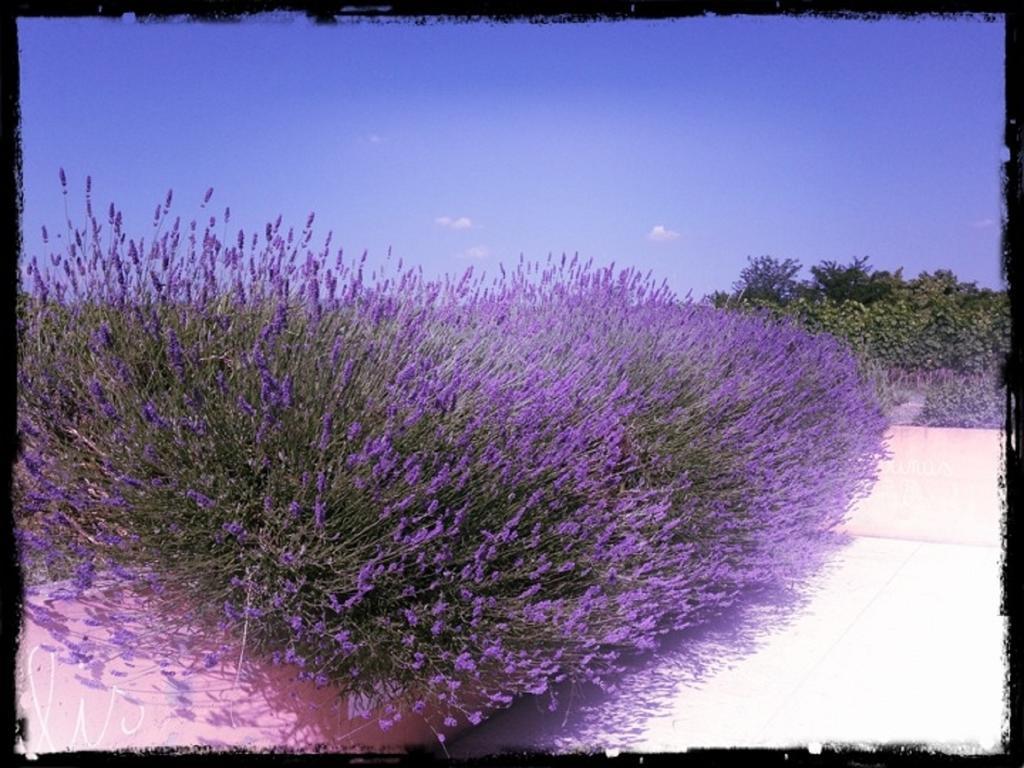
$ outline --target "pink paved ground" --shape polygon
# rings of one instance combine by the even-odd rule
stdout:
[[[18,708],[28,727],[23,748],[29,753],[80,750],[116,751],[165,746],[312,750],[398,752],[415,745],[438,746],[438,740],[422,718],[409,713],[385,733],[377,725],[377,717],[363,718],[335,690],[296,680],[294,670],[240,658],[237,646],[215,661],[207,655],[218,648],[219,640],[147,615],[139,604],[117,605],[107,595],[96,589],[81,599],[59,599],[52,593],[26,597],[26,617],[18,655]],[[457,728],[442,730],[450,736]]]
[[[871,495],[855,506],[844,529],[853,535],[997,547],[1000,542],[1000,519],[1005,493],[998,484],[1004,463],[1002,450],[1004,437],[999,430],[895,426],[890,428],[887,438],[892,457],[881,465],[879,479]]]

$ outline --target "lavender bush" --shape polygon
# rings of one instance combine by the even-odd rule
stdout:
[[[403,709],[479,720],[482,711],[566,679],[606,684],[627,654],[656,648],[659,637],[731,605],[745,591],[799,577],[812,566],[855,497],[869,490],[881,450],[884,421],[851,356],[828,336],[813,337],[795,326],[678,301],[668,289],[631,270],[595,269],[574,259],[520,264],[497,277],[430,280],[399,263],[386,274],[366,273],[365,262],[312,244],[312,216],[299,234],[275,224],[224,243],[215,215],[202,226],[168,221],[171,196],[157,209],[149,238],[128,238],[113,204],[103,225],[95,218],[87,189],[87,224],[82,230],[68,229],[60,249],[26,263],[19,307],[19,419],[23,448],[17,469],[16,515],[23,563],[68,574],[81,589],[101,577],[146,584],[172,604],[198,605],[197,618],[234,627],[249,653],[296,666],[303,677],[389,702],[387,728]]]

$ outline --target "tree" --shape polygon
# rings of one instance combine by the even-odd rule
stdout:
[[[855,257],[849,264],[842,265],[834,261],[822,261],[820,265],[811,267],[812,279],[805,284],[804,293],[812,300],[826,299],[838,303],[854,301],[867,305],[887,298],[899,287],[903,285],[902,269],[898,269],[895,273],[874,270],[869,263],[869,257]]]
[[[939,269],[931,273],[923,271],[914,279],[908,282],[908,287],[916,294],[927,296],[943,295],[948,296],[974,296],[981,292],[975,282],[960,281],[951,270]]]
[[[748,266],[741,271],[739,280],[734,283],[733,288],[736,295],[745,299],[785,305],[797,295],[799,284],[795,277],[802,267],[799,261],[791,259],[780,260],[771,256],[766,255],[755,258],[748,256]]]
[[[703,299],[705,302],[717,308],[727,307],[733,295],[725,291],[717,290],[709,294],[705,295]]]

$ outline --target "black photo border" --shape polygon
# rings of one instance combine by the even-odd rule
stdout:
[[[5,398],[0,413],[0,498],[4,503],[0,528],[0,591],[3,673],[0,681],[0,725],[3,729],[3,752],[9,749],[16,764],[47,766],[120,764],[128,761],[150,766],[203,764],[220,766],[385,764],[438,761],[425,753],[393,758],[335,754],[304,755],[164,749],[122,753],[76,752],[42,755],[31,760],[13,752],[19,725],[14,690],[14,662],[21,616],[23,586],[15,555],[11,489],[13,465],[17,456],[15,305],[18,261],[21,251],[21,162],[17,20],[29,17],[117,17],[130,12],[153,21],[179,19],[232,22],[260,12],[297,12],[325,25],[347,17],[400,19],[419,24],[525,20],[541,23],[583,23],[596,20],[681,18],[707,15],[818,16],[836,20],[974,14],[1001,18],[1005,25],[1005,144],[1009,153],[1001,168],[1005,210],[1002,234],[1003,271],[1011,307],[1011,349],[1006,361],[1005,477],[999,481],[1004,500],[1001,611],[1007,618],[1006,714],[1002,755],[962,756],[942,753],[920,744],[891,745],[867,752],[827,745],[820,755],[799,749],[691,750],[681,754],[620,754],[616,756],[519,754],[465,761],[472,764],[537,766],[605,763],[616,766],[751,764],[769,766],[824,765],[863,766],[892,765],[942,765],[965,762],[981,766],[1024,766],[1024,647],[1021,643],[1024,609],[1023,522],[1019,517],[1024,491],[1024,260],[1022,202],[1024,195],[1024,5],[1021,1],[915,0],[532,0],[333,0],[114,0],[99,2],[8,0],[0,5],[0,140],[3,163],[0,196],[4,219],[0,295],[0,374]]]

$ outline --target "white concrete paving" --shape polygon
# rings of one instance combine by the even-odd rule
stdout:
[[[618,694],[560,691],[569,702],[553,715],[540,703],[525,698],[451,744],[453,754],[465,756],[509,750],[575,751],[612,749],[660,752],[699,747],[914,743],[957,752],[1000,752],[1005,713],[1004,619],[1000,614],[1000,521],[1003,499],[999,485],[1004,437],[999,431],[893,426],[886,437],[893,455],[881,464],[878,481],[870,496],[855,505],[843,529],[853,537],[810,582],[791,595],[776,595],[679,637],[655,659],[640,663],[623,677]]]
[[[741,618],[681,641],[676,648],[625,677],[619,695],[592,697],[574,711],[562,709],[555,717],[524,700],[465,735],[451,746],[453,755],[467,756],[510,749],[672,751],[695,747],[802,746],[817,743],[872,744],[917,742],[957,752],[1000,752],[1004,712],[1004,619],[1000,615],[999,548],[862,537],[837,552],[810,585],[805,604],[792,609],[756,605]]]
[[[758,728],[751,722],[733,742],[782,746],[812,742],[878,743],[909,742],[960,744],[983,751],[998,749],[1003,711],[1003,620],[999,614],[998,551],[985,548],[913,543],[905,560],[902,551],[881,569],[873,557],[892,543],[874,539],[859,539],[845,555],[845,567],[831,576],[818,600],[841,594],[870,567],[889,577],[849,622],[827,621],[828,613],[813,608],[798,618],[788,637],[782,636],[768,644],[762,656],[749,659],[753,668],[785,655],[787,673],[777,678],[782,685],[759,694],[769,710]],[[788,662],[802,653],[808,661],[803,666]],[[674,732],[687,725],[686,715],[675,723]]]

